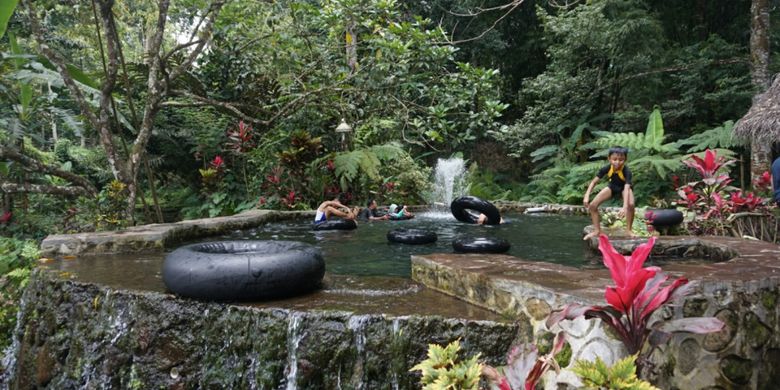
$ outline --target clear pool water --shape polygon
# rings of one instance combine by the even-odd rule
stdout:
[[[326,270],[333,274],[371,276],[375,275],[409,277],[411,268],[410,256],[416,254],[453,253],[452,242],[455,238],[466,236],[482,236],[504,238],[512,244],[508,254],[528,260],[551,262],[577,267],[593,265],[594,257],[582,240],[583,227],[590,223],[586,217],[543,214],[504,214],[506,223],[498,226],[484,226],[460,223],[448,213],[420,213],[412,220],[398,221],[360,221],[357,229],[350,231],[313,231],[311,221],[288,221],[272,223],[250,230],[240,231],[213,239],[230,239],[291,240],[306,242],[321,247],[326,261]],[[397,228],[416,228],[436,231],[439,240],[434,244],[410,245],[391,243],[386,238],[387,232]]]
[[[319,246],[324,252],[327,270],[322,289],[305,295],[276,301],[246,303],[263,307],[275,307],[299,310],[344,310],[360,314],[373,314],[408,315],[415,314],[497,321],[504,320],[501,316],[457,299],[423,287],[409,279],[411,254],[452,253],[451,241],[458,236],[495,236],[509,240],[513,246],[508,254],[530,260],[549,261],[580,267],[588,267],[601,263],[587,248],[581,239],[583,227],[588,224],[587,218],[570,216],[509,214],[504,216],[509,223],[501,226],[479,226],[459,223],[448,213],[427,213],[407,221],[361,222],[357,230],[314,232],[309,220],[279,222],[206,240],[239,239],[285,239],[303,241]],[[166,253],[83,256],[62,258],[42,264],[42,268],[48,269],[64,278],[103,285],[111,288],[161,292],[167,292],[160,273]],[[386,236],[388,230],[401,227],[430,229],[438,232],[439,240],[434,244],[414,246],[388,243]]]

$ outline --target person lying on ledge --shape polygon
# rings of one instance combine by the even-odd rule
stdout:
[[[341,194],[336,194],[332,200],[327,200],[323,202],[318,206],[314,220],[315,224],[321,223],[327,221],[333,216],[340,217],[344,219],[355,219],[356,217],[357,208],[351,209],[343,204],[341,202]]]
[[[362,219],[371,221],[380,220],[386,220],[390,219],[389,214],[385,214],[381,215],[380,214],[377,208],[377,202],[373,199],[369,199],[367,203],[367,207],[362,209],[359,214],[359,218]]]

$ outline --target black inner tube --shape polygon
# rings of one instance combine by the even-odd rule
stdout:
[[[677,225],[681,223],[684,218],[683,213],[678,210],[674,209],[651,209],[647,212],[651,212],[653,216],[651,220],[651,224],[655,227],[668,227]]]
[[[183,297],[214,301],[238,301],[261,300],[292,296],[300,294],[319,288],[325,271],[325,263],[319,249],[308,244],[292,241],[246,241],[242,240],[202,243],[187,245],[179,248],[167,255],[163,265],[163,281],[169,290]]]
[[[355,220],[349,219],[335,219],[313,224],[313,229],[317,231],[324,230],[352,230],[357,228],[357,224]]]
[[[509,242],[503,239],[491,237],[463,237],[453,240],[452,244],[454,251],[461,253],[503,253],[508,251],[511,246]]]
[[[387,236],[388,241],[398,243],[417,245],[415,244],[425,244],[437,241],[438,237],[435,232],[419,229],[407,229],[401,228],[388,231]]]
[[[492,203],[473,196],[464,196],[453,200],[450,207],[453,215],[458,221],[475,224],[477,223],[479,214],[485,214],[487,218],[485,224],[492,225],[496,225],[500,224],[501,218],[500,212]],[[470,211],[476,211],[476,213]]]

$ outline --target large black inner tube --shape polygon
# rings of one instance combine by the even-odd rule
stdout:
[[[683,213],[681,211],[674,209],[650,209],[647,211],[652,213],[651,223],[655,228],[662,227],[667,227],[674,226],[679,224],[683,221],[684,217]]]
[[[308,244],[292,241],[243,241],[224,241],[193,244],[180,247],[166,256],[163,266],[163,280],[167,288],[174,293],[184,297],[215,301],[238,301],[261,300],[293,296],[319,288],[325,271],[325,263],[319,249]]]
[[[453,249],[457,252],[462,253],[502,253],[507,252],[510,248],[510,243],[503,239],[491,237],[463,237],[457,238],[452,242]]]
[[[349,219],[335,219],[313,224],[313,229],[317,231],[324,230],[352,230],[357,228],[357,224],[355,220]]]
[[[407,229],[401,228],[388,231],[387,236],[388,241],[397,243],[410,244],[426,244],[436,242],[438,237],[436,232],[419,229]]]
[[[453,216],[460,222],[476,224],[478,220],[479,213],[485,214],[487,218],[485,224],[492,225],[496,225],[500,224],[501,216],[499,211],[492,203],[473,196],[464,196],[453,200],[450,206]],[[476,213],[470,212],[470,210],[476,211]]]

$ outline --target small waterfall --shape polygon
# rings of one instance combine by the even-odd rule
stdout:
[[[400,322],[398,317],[393,319],[392,324],[393,338],[400,337]],[[394,369],[391,378],[391,390],[399,390],[398,373]]]
[[[288,327],[288,341],[287,345],[288,355],[288,374],[286,380],[286,390],[297,390],[296,380],[298,364],[297,359],[297,350],[300,342],[304,335],[300,330],[303,314],[298,312],[291,312]]]
[[[448,219],[452,217],[449,211],[449,206],[454,198],[465,193],[467,184],[466,177],[466,169],[465,162],[462,158],[456,157],[446,159],[438,159],[434,172],[433,183],[433,188],[429,202],[432,206],[432,211],[424,214],[429,218]]]
[[[353,333],[357,358],[356,357],[355,370],[352,380],[355,389],[363,389],[365,386],[365,382],[363,377],[364,371],[363,367],[364,363],[366,336],[366,327],[369,317],[368,315],[354,315],[349,318],[347,326]]]
[[[2,352],[2,367],[5,371],[0,374],[0,385],[4,385],[10,387],[11,384],[9,383],[14,376],[17,364],[17,354],[19,351],[21,343],[19,337],[24,321],[23,316],[26,312],[27,300],[25,295],[23,295],[20,300],[19,307],[16,316],[16,324],[12,336],[11,344]]]

